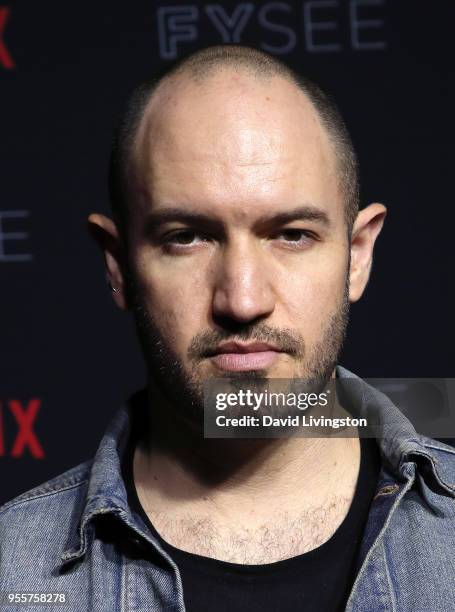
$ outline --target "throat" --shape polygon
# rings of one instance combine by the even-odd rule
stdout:
[[[239,472],[233,477],[203,483],[171,457],[158,454],[145,455],[137,448],[134,457],[134,478],[138,499],[152,526],[163,540],[171,546],[190,553],[234,563],[249,564],[271,563],[305,553],[322,545],[332,537],[347,515],[354,496],[360,465],[360,447],[358,439],[316,441],[312,449],[313,461],[289,450],[287,456],[274,464],[263,461],[260,475],[253,471]]]

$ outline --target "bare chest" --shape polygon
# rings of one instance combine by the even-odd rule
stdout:
[[[344,519],[349,509],[350,498],[332,498],[322,507],[311,507],[296,514],[285,512],[272,512],[262,521],[239,519],[234,522],[216,520],[208,514],[197,516],[193,513],[189,513],[185,516],[168,517],[163,514],[148,513],[150,520],[163,539],[175,547],[192,553],[233,563],[248,564],[261,564],[270,563],[302,554],[319,546],[331,538]]]

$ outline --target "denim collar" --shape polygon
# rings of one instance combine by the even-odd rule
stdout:
[[[438,468],[438,461],[427,443],[430,439],[417,433],[413,425],[393,403],[386,395],[343,367],[337,366],[336,370],[338,378],[346,380],[355,380],[354,384],[347,384],[348,396],[347,401],[354,407],[356,415],[367,417],[367,421],[378,423],[375,429],[377,443],[380,449],[383,462],[392,474],[402,480],[407,479],[410,473],[409,464],[415,462],[415,467],[423,478],[442,492],[455,498],[455,492],[452,484],[445,482],[444,476]],[[432,447],[436,447],[439,443],[432,440]]]
[[[93,518],[101,515],[110,514],[115,516],[131,528],[138,536],[146,539],[165,555],[159,545],[132,513],[128,503],[127,494],[121,468],[122,462],[131,431],[133,411],[144,410],[146,403],[146,391],[142,390],[133,395],[127,403],[115,415],[109,425],[96,453],[90,469],[86,499],[78,524],[77,530],[61,558],[64,563],[75,560],[84,555],[93,532],[91,525]],[[409,462],[415,461],[416,469],[422,472],[422,478],[433,480],[433,485],[443,489],[445,493],[455,497],[455,492],[452,486],[443,480],[437,470],[437,460],[423,441],[410,422],[386,396],[343,367],[337,365],[336,372],[338,378],[345,379],[355,379],[357,383],[349,386],[352,400],[357,414],[374,416],[379,425],[379,432],[377,439],[383,462],[394,476],[403,481],[409,476]]]
[[[146,405],[146,388],[135,393],[115,414],[110,422],[93,459],[89,472],[86,497],[77,525],[77,529],[72,535],[66,549],[61,556],[62,563],[74,561],[85,554],[93,533],[92,522],[95,517],[108,514],[116,517],[136,532],[138,536],[151,540],[149,536],[137,522],[131,511],[128,503],[127,494],[122,472],[122,463],[131,433],[134,411],[144,410]],[[153,545],[157,543],[152,539]]]

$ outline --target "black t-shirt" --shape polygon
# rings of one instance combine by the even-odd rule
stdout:
[[[267,564],[245,565],[222,561],[190,553],[176,548],[162,539],[149,520],[139,501],[132,475],[133,441],[129,444],[124,460],[123,471],[130,506],[143,520],[157,540],[177,565],[181,574],[186,612],[286,612],[290,611],[321,612],[343,611],[355,578],[357,557],[371,501],[375,491],[379,473],[380,459],[376,440],[362,438],[360,469],[354,497],[347,515],[337,530],[327,542],[309,552],[287,559]]]

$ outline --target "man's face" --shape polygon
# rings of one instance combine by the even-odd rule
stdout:
[[[184,78],[164,84],[157,92],[139,128],[134,154],[138,193],[128,229],[129,247],[129,269],[136,319],[151,375],[169,391],[183,383],[200,391],[202,382],[210,377],[259,375],[272,378],[304,377],[325,379],[331,376],[346,328],[348,307],[347,284],[349,250],[342,195],[333,148],[311,104],[296,87],[277,76],[267,82],[227,69],[199,84]]]

